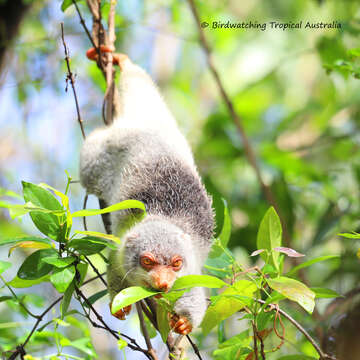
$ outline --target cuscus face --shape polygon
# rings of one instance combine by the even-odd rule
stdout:
[[[174,282],[178,277],[189,274],[191,267],[192,259],[194,255],[192,249],[190,236],[186,234],[175,225],[163,220],[151,220],[137,225],[125,236],[124,253],[124,262],[123,266],[126,274],[126,279],[129,284],[151,288],[155,290],[166,291],[170,290]]]

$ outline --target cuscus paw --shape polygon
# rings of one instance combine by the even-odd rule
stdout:
[[[125,320],[127,314],[128,315],[130,313],[132,306],[133,305],[129,305],[119,310],[115,313],[112,313],[113,316],[120,320]],[[110,312],[111,310],[111,303],[109,304],[110,308]]]
[[[100,48],[100,52],[103,53],[113,53],[113,59],[113,63],[114,65],[118,65],[122,70],[123,68],[124,62],[129,59],[127,55],[126,54],[118,53],[114,53],[112,52],[115,50],[114,49],[110,47],[105,45],[101,45]],[[88,49],[86,53],[86,56],[91,60],[97,61],[98,57],[98,53],[96,49],[93,47],[89,49]]]
[[[192,325],[188,318],[184,316],[179,316],[175,314],[171,314],[169,318],[169,324],[172,330],[177,333],[181,335],[185,335],[189,334],[192,330]]]

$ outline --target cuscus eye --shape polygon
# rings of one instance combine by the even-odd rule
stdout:
[[[183,261],[181,257],[179,256],[175,256],[172,260],[171,265],[175,271],[181,270],[180,269],[182,266]]]
[[[152,254],[145,254],[140,257],[140,264],[145,268],[149,268],[153,267],[156,263],[156,262]]]

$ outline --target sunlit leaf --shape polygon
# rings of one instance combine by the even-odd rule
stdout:
[[[315,293],[312,291],[304,284],[299,281],[290,278],[284,277],[280,277],[273,279],[266,279],[270,287],[275,290],[289,299],[295,301],[300,305],[311,314],[315,306]]]
[[[23,189],[23,193],[25,201],[30,202],[37,206],[41,207],[45,209],[57,211],[65,211],[61,205],[55,197],[51,193],[40,186],[22,181]],[[60,226],[62,222],[60,217],[50,213],[46,214],[34,211],[31,211],[30,215],[36,227],[44,234],[54,239],[56,239]]]
[[[160,334],[162,339],[164,343],[167,341],[168,333],[169,335],[170,329],[168,315],[168,310],[160,304],[159,303],[156,309],[156,318]]]
[[[268,256],[267,253],[261,253],[261,257],[272,265],[279,271],[279,253],[271,250],[281,246],[282,238],[282,229],[280,220],[274,208],[270,207],[263,218],[260,225],[257,237],[257,249],[266,249],[272,255]]]
[[[138,301],[143,299],[154,295],[159,293],[160,292],[152,291],[148,290],[142,287],[136,286],[135,286],[124,289],[117,294],[113,300],[111,307],[111,311],[113,314],[117,312],[121,309]]]
[[[208,275],[186,275],[177,279],[174,283],[171,289],[172,290],[184,289],[188,288],[199,287],[216,288],[220,288],[224,286],[228,286],[230,285],[221,280],[215,277]]]
[[[55,256],[53,256],[42,258],[42,261],[49,264],[54,266],[58,268],[63,268],[73,263],[76,259],[75,257],[71,257],[63,258],[58,257],[54,255]]]
[[[69,208],[69,200],[68,196],[64,194],[56,189],[49,185],[44,183],[40,183],[39,186],[45,188],[45,189],[49,189],[51,190],[61,199],[63,207],[66,209],[66,217],[67,227],[70,228],[71,228],[72,224],[72,215]]]
[[[100,232],[92,231],[81,231],[75,230],[74,232],[78,234],[88,235],[92,237],[94,237],[106,239],[113,241],[118,244],[121,243],[121,239],[111,234],[105,234]]]
[[[73,5],[74,1],[77,2],[81,0],[63,0],[61,7],[61,9],[64,13],[66,9],[72,5]]]
[[[360,239],[360,234],[355,232],[351,233],[339,233],[338,235],[346,238],[353,239]]]
[[[241,309],[246,305],[242,299],[237,299],[230,296],[234,296],[239,295],[239,297],[244,296],[248,298],[252,297],[254,293],[257,289],[256,285],[252,282],[247,280],[238,280],[233,286],[228,288],[217,297],[218,298],[215,304],[211,304],[207,310],[204,318],[201,324],[202,329],[205,336],[217,325],[222,321],[226,319]]]
[[[119,203],[115,204],[112,205],[102,209],[88,209],[77,211],[72,214],[73,217],[77,217],[90,216],[99,215],[116,211],[120,210],[133,209],[139,209],[143,211],[144,217],[146,214],[146,210],[145,205],[141,202],[137,200],[126,200]]]
[[[22,279],[17,276],[14,278],[9,282],[8,283],[11,287],[18,288],[26,288],[31,287],[40,283],[49,281],[49,275],[46,275],[42,277],[34,280],[26,280]]]
[[[15,250],[17,248],[27,248],[40,249],[44,249],[53,248],[52,244],[44,243],[46,242],[28,241],[21,241],[23,242],[18,242],[18,243],[14,245],[9,249],[8,256],[10,256],[14,249]]]

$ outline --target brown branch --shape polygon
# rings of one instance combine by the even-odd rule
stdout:
[[[257,333],[256,326],[254,321],[252,321],[253,333],[253,341],[254,351],[253,353],[255,357],[255,360],[258,360],[258,355],[257,338]]]
[[[156,353],[152,346],[150,339],[150,337],[148,331],[146,327],[145,321],[142,310],[141,304],[138,302],[137,301],[136,306],[139,318],[141,330],[147,346],[148,352],[154,360],[158,360],[157,354]]]
[[[202,358],[199,350],[196,344],[194,343],[189,335],[186,335],[187,338],[193,349],[199,360],[202,360]]]
[[[121,338],[120,337],[117,332],[109,327],[102,317],[96,310],[92,304],[91,304],[87,298],[75,284],[75,290],[79,297],[81,297],[83,300],[94,314],[95,316],[102,325],[103,330],[104,329],[112,335],[115,339],[119,340]],[[152,360],[156,360],[157,359],[153,359],[147,350],[143,349],[139,346],[137,344],[135,340],[124,334],[120,333],[120,335],[126,338],[132,340],[130,341],[134,343],[137,345],[129,344],[127,345],[133,350],[141,352],[148,357],[148,359]],[[94,322],[91,320],[90,316],[87,316],[87,317],[93,326]],[[96,324],[95,327],[99,327]]]
[[[106,93],[104,99],[106,102],[106,124],[110,124],[113,122],[114,108],[114,82],[115,72],[113,69],[113,56],[111,52],[107,53],[106,78],[107,88]],[[110,48],[114,48],[116,38],[115,33],[115,11],[117,0],[110,0],[110,9],[108,19],[108,35],[107,46]]]
[[[92,37],[89,30],[88,29],[80,11],[80,10],[76,2],[76,0],[72,0],[73,3],[76,9],[78,15],[80,19],[80,22],[86,33],[92,45],[95,49],[97,49],[99,55],[100,55],[99,50],[99,49],[96,45],[93,38]]]
[[[84,198],[83,205],[83,210],[85,210],[87,205],[88,198],[88,194],[86,194]],[[83,226],[85,231],[89,230],[87,228],[87,223],[86,216],[83,216]]]
[[[65,41],[64,34],[64,27],[62,22],[61,24],[61,35],[64,48],[65,57],[65,61],[67,66],[66,87],[65,91],[67,91],[68,82],[69,80],[73,91],[73,92],[76,108],[78,119],[78,120],[83,138],[85,139],[86,137],[83,126],[83,122],[81,118],[79,104],[78,105],[78,100],[75,88],[75,79],[70,67],[70,58],[68,48]]]
[[[268,304],[267,307],[269,307],[269,311],[276,311],[282,315],[294,325],[307,339],[313,346],[319,355],[321,360],[336,360],[336,358],[323,352],[319,345],[317,343],[305,329],[294,319],[287,313],[283,310],[279,308],[277,304]],[[264,305],[266,303],[264,300],[258,299],[253,299],[257,302]]]
[[[18,355],[25,354],[25,352],[24,348],[29,341],[32,336],[45,315],[59,302],[63,299],[63,295],[50,304],[49,307],[44,310],[40,315],[36,315],[37,320],[23,344],[18,345],[16,349],[13,353],[9,358],[8,360],[12,360],[16,358]],[[92,278],[91,278],[84,282],[82,285],[83,286],[97,279],[99,277],[97,276]],[[107,273],[104,273],[100,275],[103,275]]]
[[[90,260],[89,257],[84,255],[84,256],[86,260],[89,264],[93,270],[99,278],[103,284],[107,287],[107,283],[102,276],[98,270],[95,266]]]
[[[188,0],[191,10],[197,25],[200,43],[206,55],[206,58],[209,69],[213,76],[222,97],[233,121],[241,137],[246,157],[251,166],[255,172],[257,178],[267,202],[274,207],[278,214],[282,224],[284,237],[286,246],[290,246],[291,241],[286,222],[283,217],[274,195],[269,185],[264,182],[256,157],[255,153],[245,132],[240,116],[236,113],[235,108],[225,88],[213,61],[211,48],[205,36],[204,30],[201,26],[200,16],[196,7],[194,0]]]

